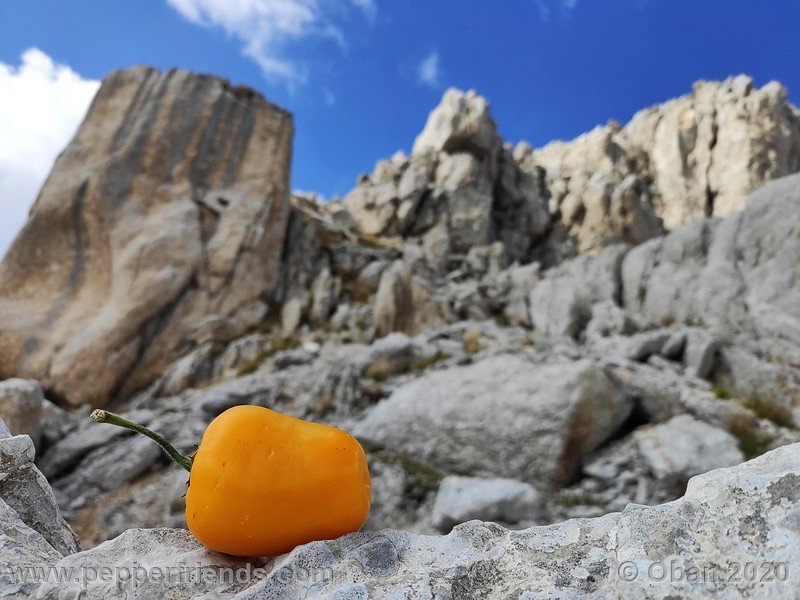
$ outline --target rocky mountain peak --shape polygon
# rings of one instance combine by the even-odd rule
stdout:
[[[481,157],[494,155],[503,143],[497,131],[496,124],[490,114],[488,101],[473,90],[465,92],[451,87],[445,93],[440,103],[430,114],[423,130],[416,139],[411,154],[419,154],[430,151],[437,152],[444,151],[450,153],[467,152]]]

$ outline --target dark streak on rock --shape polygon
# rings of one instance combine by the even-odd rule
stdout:
[[[88,179],[85,179],[79,187],[71,203],[72,229],[74,233],[74,256],[71,269],[63,288],[42,321],[36,326],[37,333],[24,342],[20,359],[20,363],[24,363],[30,356],[38,350],[40,342],[40,334],[45,331],[63,314],[83,277],[86,262],[85,251],[85,230],[82,216],[84,202],[88,187]]]
[[[115,139],[114,147],[123,142],[123,135],[126,135],[138,125],[138,129],[128,151],[121,157],[113,157],[106,172],[101,192],[100,204],[104,213],[112,214],[126,199],[130,195],[134,179],[139,170],[144,153],[149,141],[158,110],[174,72],[171,72],[160,78],[149,88],[145,98],[142,102],[141,111],[135,109],[133,102],[130,106],[130,110],[123,121],[123,125],[117,133],[120,139]],[[137,114],[131,114],[134,109]]]
[[[255,113],[252,104],[248,103],[245,107],[243,116],[239,121],[239,125],[231,140],[232,148],[227,158],[224,171],[222,186],[227,187],[232,185],[238,173],[239,168],[246,151],[253,129],[255,121]]]

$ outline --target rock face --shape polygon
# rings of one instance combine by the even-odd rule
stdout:
[[[0,268],[0,373],[38,379],[52,393],[70,403],[102,405],[115,395],[127,396],[151,382],[170,363],[201,339],[227,340],[250,326],[251,305],[268,301],[280,286],[281,255],[288,215],[288,172],[293,124],[290,115],[268,103],[250,89],[233,87],[221,79],[178,71],[163,73],[144,67],[111,73],[105,80],[72,143],[61,153],[33,208],[28,223],[16,239]]]
[[[800,171],[800,111],[787,101],[786,90],[775,81],[757,89],[749,77],[740,76],[721,82],[697,82],[691,94],[640,112],[624,128],[614,123],[597,128],[571,142],[555,142],[533,152],[523,145],[514,152],[524,170],[544,166],[551,195],[551,210],[558,220],[559,229],[583,251],[594,250],[609,240],[639,243],[662,233],[660,219],[667,230],[710,215],[723,216],[742,209],[747,195],[765,182]]]
[[[733,390],[783,404],[790,403],[800,381],[800,371],[797,366],[800,355],[800,288],[795,284],[799,255],[800,176],[794,175],[768,184],[750,196],[744,211],[725,218],[699,221],[680,228],[663,238],[651,241],[633,250],[625,257],[622,267],[624,305],[640,319],[649,323],[696,323],[712,329],[730,342],[720,349],[719,378]],[[708,370],[702,363],[703,355],[710,352],[698,348],[698,364]]]

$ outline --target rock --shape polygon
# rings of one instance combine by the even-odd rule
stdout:
[[[591,252],[611,243],[625,242],[638,244],[663,233],[663,227],[653,205],[654,192],[649,182],[647,155],[630,143],[616,124],[598,128],[570,142],[554,142],[531,154],[522,154],[518,162],[523,170],[527,172],[543,167],[551,194],[551,211],[558,220],[559,229],[566,241],[572,241],[580,252]]]
[[[655,185],[659,192],[654,202],[667,227],[671,229],[681,224],[710,215],[723,216],[742,209],[746,196],[767,181],[797,172],[800,168],[800,112],[788,102],[786,90],[779,83],[771,82],[759,89],[754,87],[752,79],[744,75],[717,82],[697,81],[691,94],[638,113],[626,128],[627,135],[649,155]]]
[[[337,303],[341,286],[340,280],[332,275],[328,269],[325,269],[318,274],[311,287],[311,293],[312,299],[309,318],[312,325],[320,326],[326,323]]]
[[[624,128],[615,123],[598,127],[570,142],[554,142],[534,152],[521,147],[514,158],[525,172],[543,166],[552,196],[551,211],[558,220],[558,230],[581,251],[593,251],[610,242],[623,241],[638,244],[663,233],[662,223],[668,229],[711,215],[723,216],[742,209],[746,196],[767,181],[800,171],[800,111],[788,102],[785,88],[773,81],[757,90],[749,77],[740,76],[721,82],[697,82],[691,94],[639,112]]]
[[[657,480],[666,480],[680,484],[687,482],[692,477],[722,467],[729,467],[743,462],[744,458],[734,437],[727,432],[701,422],[687,415],[678,415],[665,423],[651,427],[638,430],[634,435],[639,449]]]
[[[448,227],[450,251],[457,253],[466,253],[472,247],[487,244],[492,241],[492,225],[493,173],[488,170],[492,167],[488,162],[468,152],[442,155],[438,163],[435,178],[437,186],[446,192],[448,203]]]
[[[37,381],[18,379],[8,379],[0,383],[0,417],[12,433],[29,435],[37,447],[41,436],[41,421],[43,417],[44,394],[40,385]]]
[[[0,438],[0,498],[3,502],[5,514],[12,512],[29,528],[37,533],[54,552],[61,556],[76,552],[79,548],[77,540],[69,526],[62,517],[50,486],[45,478],[33,463],[35,450],[30,437],[23,435]],[[15,524],[14,529],[19,529]]]
[[[664,345],[669,338],[670,334],[663,330],[656,330],[639,333],[625,337],[621,336],[608,338],[599,343],[595,343],[594,348],[612,356],[618,356],[624,359],[639,362],[645,362],[652,356],[661,352]]]
[[[242,337],[229,344],[215,362],[215,376],[220,377],[230,376],[230,374],[240,374],[244,370],[249,370],[263,359],[270,346],[267,336],[260,334],[252,334]]]
[[[265,574],[264,561],[244,561],[206,550],[186,530],[174,529],[132,530],[93,549],[66,557],[57,562],[54,571],[39,590],[38,597],[44,599],[70,597],[88,593],[92,598],[125,599],[136,596],[154,598],[194,598],[198,597],[231,598]],[[81,581],[59,581],[54,575],[63,571],[87,574]]]
[[[586,343],[596,344],[605,338],[617,335],[628,336],[636,332],[638,325],[613,299],[594,303],[591,308],[591,314],[585,332]]]
[[[432,524],[440,531],[449,532],[453,526],[474,519],[485,521],[497,521],[513,524],[533,517],[540,503],[539,495],[533,486],[516,480],[497,478],[491,479],[451,476],[443,478],[438,491],[432,514]]]
[[[49,567],[54,564],[62,557],[41,534],[22,521],[16,511],[0,497],[0,564],[4,565],[0,577],[0,597],[23,598],[35,597],[41,583],[34,575],[38,572],[46,574]]]
[[[69,146],[59,157],[36,202],[29,219],[0,266],[0,373],[33,378],[71,404],[105,405],[113,393],[125,398],[148,385],[184,352],[197,322],[212,315],[227,320],[255,301],[277,293],[281,275],[281,254],[289,216],[288,185],[292,130],[291,116],[247,88],[232,86],[222,79],[175,70],[164,73],[144,66],[112,73],[104,80],[88,114]]]
[[[620,246],[612,246],[604,250],[596,256],[580,256],[546,272],[545,276],[531,291],[529,301],[529,308],[534,329],[549,337],[565,336],[576,338],[581,334],[591,318],[593,303],[617,299],[619,292],[619,268],[626,249]]]
[[[479,157],[494,155],[501,143],[494,121],[490,115],[488,102],[473,91],[464,92],[451,87],[445,93],[440,104],[430,115],[424,129],[414,142],[412,153],[419,154],[431,151],[438,152],[442,151],[450,153],[468,152]]]
[[[499,171],[496,182],[494,202],[492,208],[493,237],[502,243],[509,260],[526,261],[535,254],[536,246],[544,239],[550,226],[550,216],[548,210],[549,191],[546,184],[544,169],[534,168],[528,171],[521,169],[515,162],[511,152],[505,147],[499,154]]]
[[[214,345],[209,342],[181,358],[169,368],[162,378],[157,392],[164,395],[175,395],[191,387],[195,387],[209,381],[213,377],[214,363]]]
[[[440,304],[433,296],[433,292],[424,280],[414,276],[412,267],[404,261],[397,261],[383,272],[374,302],[373,321],[376,335],[381,337],[393,332],[402,332],[413,335],[427,327],[440,324],[446,320]]]
[[[666,358],[672,360],[679,360],[683,355],[686,343],[686,335],[685,331],[677,331],[670,335],[670,336],[664,344],[661,350],[661,355]]]
[[[519,168],[508,149],[504,148],[488,109],[488,102],[473,92],[463,92],[451,89],[446,92],[440,105],[433,111],[410,156],[399,153],[388,160],[379,162],[371,175],[364,176],[343,201],[361,237],[374,243],[379,236],[385,246],[400,245],[403,240],[413,239],[423,247],[428,267],[438,273],[448,268],[450,258],[463,256],[476,246],[486,246],[498,241],[503,243],[510,260],[527,261],[536,243],[544,237],[550,220],[547,210],[547,192],[542,169],[533,167],[529,172]]]
[[[292,297],[287,300],[282,307],[281,316],[282,332],[284,337],[288,337],[296,331],[302,320],[304,310],[306,301],[302,298],[296,297]]]
[[[528,306],[530,291],[540,279],[541,265],[535,262],[527,265],[513,265],[502,274],[497,276],[500,280],[507,279],[507,289],[503,313],[504,317],[513,325],[531,326],[531,320],[530,311]]]
[[[98,497],[82,509],[74,511],[70,521],[84,548],[90,549],[107,540],[115,538],[130,529],[168,527],[186,529],[185,512],[185,496],[189,477],[186,472],[171,465],[163,470],[137,478]]]
[[[369,378],[381,380],[407,371],[418,366],[423,366],[425,362],[434,359],[437,353],[434,347],[423,345],[402,333],[395,332],[377,340],[371,345],[364,370],[364,375]]]
[[[468,366],[436,370],[396,389],[389,398],[378,404],[354,429],[357,435],[397,451],[409,454],[443,469],[464,474],[507,477],[529,482],[541,490],[568,483],[579,467],[584,456],[613,434],[631,411],[631,402],[620,393],[597,365],[588,361],[537,366],[511,354],[487,358]]]
[[[745,210],[725,218],[700,221],[680,227],[662,239],[652,240],[630,251],[622,262],[622,295],[625,309],[645,323],[657,325],[673,323],[699,326],[707,333],[697,333],[698,344],[690,357],[694,371],[701,375],[712,367],[715,350],[709,334],[717,338],[722,346],[736,346],[735,354],[719,347],[720,356],[740,354],[747,359],[737,363],[738,369],[726,369],[731,389],[739,389],[783,403],[799,389],[800,371],[796,366],[800,352],[800,287],[794,284],[800,257],[799,231],[794,225],[800,217],[800,175],[794,175],[768,183],[749,197]]]
[[[66,474],[54,482],[60,506],[69,517],[105,493],[118,488],[143,475],[147,474],[160,466],[159,461],[165,459],[158,446],[143,436],[128,435],[111,445],[105,445],[89,453],[83,460],[80,468]]]
[[[689,329],[686,333],[686,337],[684,353],[684,363],[688,373],[697,377],[704,378],[708,376],[713,368],[719,343],[713,336],[704,331],[697,329]]]

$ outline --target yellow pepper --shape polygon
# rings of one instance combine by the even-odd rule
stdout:
[[[186,499],[186,519],[189,529],[202,544],[213,550],[237,556],[270,556],[284,553],[303,543],[334,538],[360,529],[369,514],[371,492],[370,479],[365,453],[356,439],[340,429],[287,416],[263,407],[238,405],[222,413],[208,425],[194,458],[183,456],[159,435],[110,412],[98,410],[91,414],[93,420],[122,426],[146,435],[161,445],[175,462],[191,473]]]

